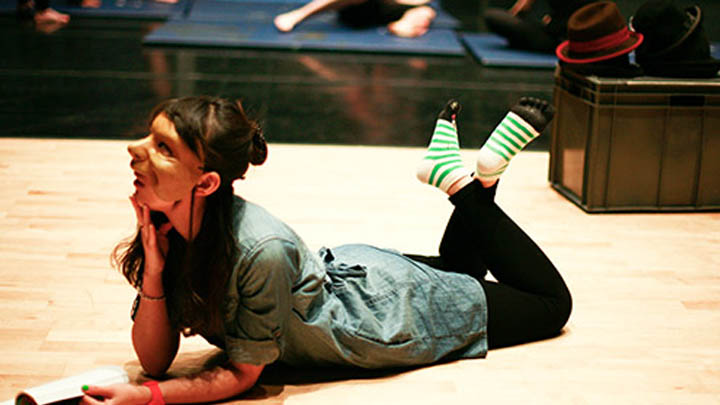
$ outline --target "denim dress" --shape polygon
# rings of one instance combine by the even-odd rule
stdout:
[[[404,367],[460,358],[485,357],[487,350],[487,310],[484,292],[478,281],[467,275],[442,271],[411,260],[397,252],[365,245],[347,245],[312,253],[292,229],[257,205],[235,196],[235,223],[239,255],[236,266],[229,281],[224,311],[224,333],[208,340],[223,348],[233,362],[261,365],[279,361],[296,366],[353,366],[367,368]]]

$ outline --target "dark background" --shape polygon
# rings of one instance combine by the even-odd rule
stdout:
[[[144,134],[149,110],[160,101],[169,97],[204,94],[243,99],[248,111],[262,123],[269,142],[299,143],[425,146],[438,111],[449,97],[459,98],[463,105],[459,123],[463,146],[478,147],[515,100],[524,95],[552,99],[553,70],[501,68],[485,68],[471,56],[451,57],[253,50],[210,48],[142,46],[140,39],[160,21],[74,17],[68,26],[52,33],[38,32],[32,25],[19,22],[11,15],[0,18],[4,50],[0,63],[0,136],[105,139],[131,139]],[[443,7],[463,22],[462,31],[486,31],[481,13],[488,7],[509,7],[515,1],[444,0]],[[720,27],[712,21],[720,21],[720,1],[706,0],[697,2],[675,1],[679,6],[700,5],[705,15],[704,28],[712,41],[720,41]],[[645,1],[617,1],[622,14],[627,18]],[[547,133],[534,142],[533,149],[547,148]],[[543,0],[538,0],[537,14],[544,12]]]

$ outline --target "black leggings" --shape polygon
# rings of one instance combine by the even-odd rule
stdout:
[[[466,273],[478,279],[486,294],[488,310],[488,342],[490,348],[504,347],[548,338],[559,334],[569,317],[572,305],[570,293],[558,271],[542,251],[500,208],[494,201],[497,184],[491,188],[484,188],[479,181],[475,180],[449,198],[455,209],[448,223],[441,244],[439,257],[407,256],[444,270]],[[488,269],[498,282],[484,280]]]
[[[403,16],[406,11],[417,6],[399,4],[394,0],[366,0],[361,2],[344,7],[338,11],[339,20],[344,24],[354,28],[365,28],[375,26],[385,25],[398,20]]]

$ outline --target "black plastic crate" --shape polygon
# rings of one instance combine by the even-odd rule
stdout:
[[[549,176],[552,187],[588,212],[651,211],[720,211],[720,79],[685,80],[644,77],[632,79],[612,79],[578,75],[558,67],[555,72],[554,105],[557,111],[552,130]]]

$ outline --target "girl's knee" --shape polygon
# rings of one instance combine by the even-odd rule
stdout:
[[[572,297],[569,290],[566,287],[563,292],[556,299],[555,308],[556,306],[556,321],[555,325],[558,333],[562,330],[567,323],[570,317],[572,310]]]

